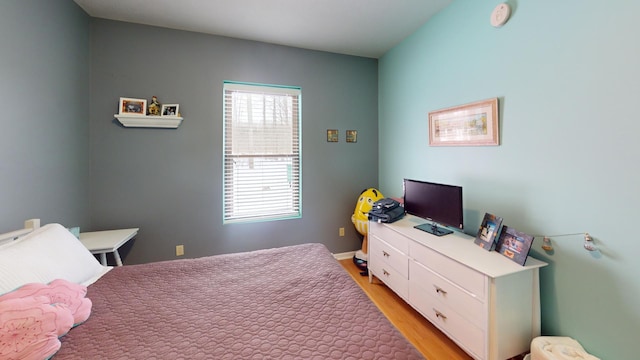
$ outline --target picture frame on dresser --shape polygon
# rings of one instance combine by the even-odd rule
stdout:
[[[534,237],[525,233],[518,231],[511,227],[503,226],[498,239],[495,250],[515,262],[524,267],[525,264],[534,239]]]
[[[492,251],[495,247],[495,243],[498,235],[501,229],[503,218],[494,215],[489,213],[485,213],[483,220],[480,226],[475,240],[474,241],[475,244],[488,251]]]

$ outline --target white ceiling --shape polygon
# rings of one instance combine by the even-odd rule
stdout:
[[[73,0],[93,17],[185,30],[323,51],[374,58],[378,58],[420,27],[433,15],[450,4],[454,0]]]

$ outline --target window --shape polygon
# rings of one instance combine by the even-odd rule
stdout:
[[[286,219],[301,216],[300,181],[301,165],[300,126],[300,88],[224,82],[224,222]]]

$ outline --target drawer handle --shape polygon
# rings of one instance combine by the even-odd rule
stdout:
[[[383,274],[386,276],[390,276],[390,273],[383,269]]]
[[[435,289],[436,293],[444,295],[448,294],[446,293],[448,292],[439,287],[435,286]]]
[[[382,251],[384,257],[389,257],[390,256],[386,251]]]
[[[433,309],[437,318],[439,318],[443,320],[446,320],[447,318],[444,314],[435,309]]]

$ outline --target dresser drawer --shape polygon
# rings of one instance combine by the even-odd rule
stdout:
[[[417,262],[422,264],[431,269],[435,269],[438,274],[471,293],[483,301],[486,299],[485,285],[486,279],[485,275],[478,272],[458,262],[440,254],[418,243],[412,242],[410,245],[409,255]]]
[[[455,309],[467,319],[481,329],[486,329],[487,323],[487,311],[485,308],[485,303],[480,299],[476,298],[423,265],[411,260],[409,263],[409,270],[410,274],[409,289],[410,292],[422,292],[438,300],[449,307]]]
[[[408,256],[404,253],[401,252],[384,241],[374,236],[369,238],[369,256],[373,255],[377,255],[377,261],[381,262],[388,267],[390,267],[397,271],[403,278],[408,278]]]
[[[484,359],[485,357],[486,332],[467,320],[450,307],[444,304],[437,299],[432,297],[425,292],[410,292],[409,297],[409,302],[425,317],[444,332],[464,349],[474,355],[475,358]]]
[[[402,298],[406,300],[408,299],[408,279],[392,267],[385,263],[379,254],[369,254],[368,270],[397,294]]]
[[[369,221],[369,237],[375,236],[380,239],[382,239],[389,244],[397,249],[404,254],[408,254],[409,250],[409,239],[398,233],[392,230],[385,225],[377,222]]]

